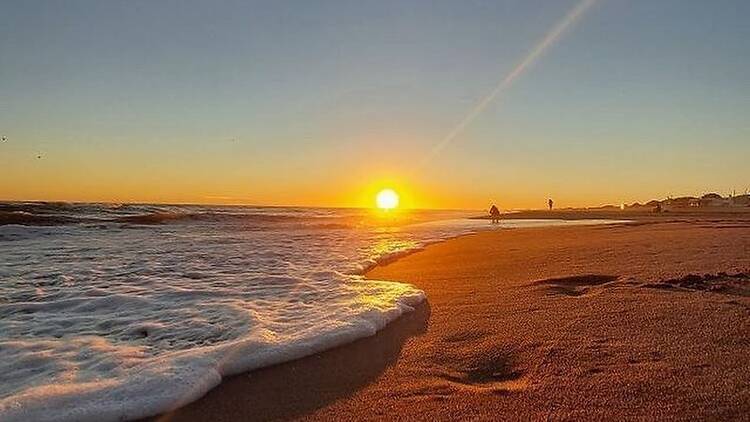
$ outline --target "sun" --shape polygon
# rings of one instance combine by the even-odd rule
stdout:
[[[396,208],[399,204],[399,197],[397,193],[392,189],[383,189],[377,194],[376,199],[376,204],[379,209],[386,210],[390,210]]]

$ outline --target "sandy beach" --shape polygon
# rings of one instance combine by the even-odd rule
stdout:
[[[750,304],[750,221],[742,217],[645,220],[614,226],[515,229],[475,234],[441,243],[369,272],[368,278],[410,282],[426,292],[428,302],[373,336],[317,355],[229,378],[200,400],[155,420],[261,420],[284,419],[331,420],[390,420],[615,419],[690,419],[741,420],[750,415]]]

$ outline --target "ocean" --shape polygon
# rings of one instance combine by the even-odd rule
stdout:
[[[480,213],[468,211],[419,211],[383,212],[364,209],[223,206],[80,204],[61,203],[0,203],[0,421],[88,420],[127,420],[153,415],[184,405],[204,395],[225,376],[295,359],[371,335],[425,299],[424,293],[414,286],[391,280],[367,280],[361,275],[374,265],[420,250],[428,244],[477,231],[564,224],[599,224],[605,221],[507,220],[498,225],[470,217]]]

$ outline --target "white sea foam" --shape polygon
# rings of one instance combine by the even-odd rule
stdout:
[[[178,209],[158,210],[157,217],[121,219],[120,213],[135,214],[131,210],[89,207],[80,223],[45,227],[7,225],[0,228],[0,421],[87,420],[105,421],[140,418],[169,410],[199,398],[228,375],[298,358],[370,335],[421,302],[425,294],[411,285],[388,281],[366,280],[360,275],[376,263],[391,260],[436,241],[490,227],[484,220],[445,220],[398,226],[368,223],[361,211],[273,209]],[[77,210],[65,210],[65,214],[83,213]],[[65,215],[66,223],[76,215]]]

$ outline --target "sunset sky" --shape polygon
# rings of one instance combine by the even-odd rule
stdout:
[[[750,45],[750,1],[650,1],[599,0],[595,2],[441,150],[435,147],[525,58],[580,1],[268,1],[0,1],[0,133],[9,139],[0,144],[0,199],[143,202],[238,203],[276,205],[369,206],[379,188],[394,187],[407,207],[482,208],[495,201],[503,208],[542,208],[549,196],[561,207],[639,201],[670,195],[743,192],[750,187]]]

